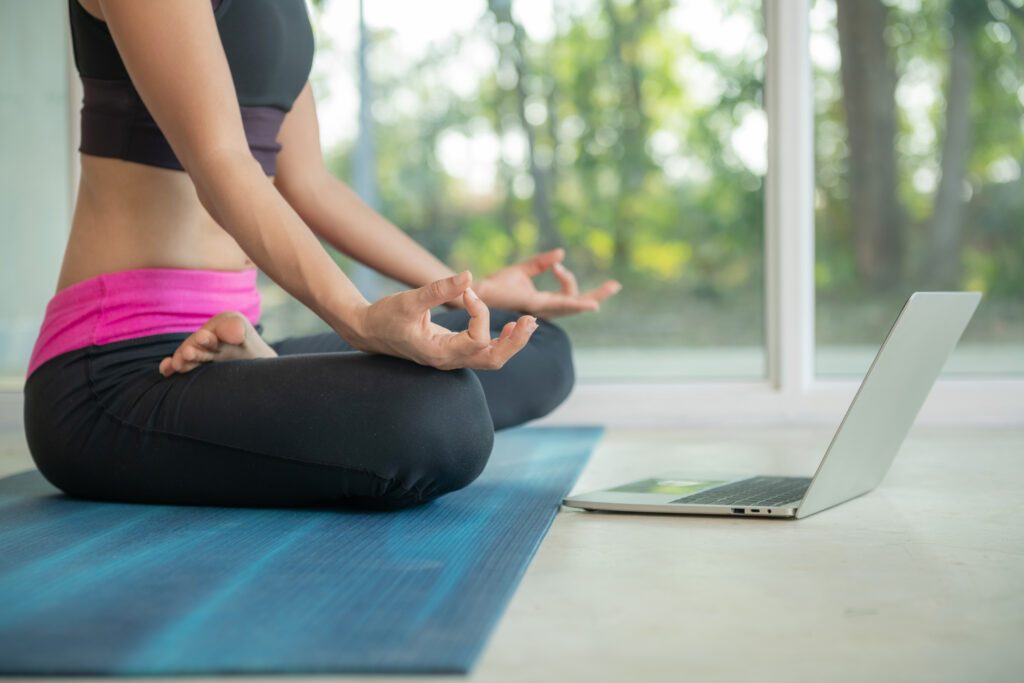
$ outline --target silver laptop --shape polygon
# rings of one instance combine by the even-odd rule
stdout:
[[[564,499],[565,506],[594,510],[675,514],[738,515],[771,518],[803,518],[869,492],[881,482],[947,359],[975,311],[981,297],[977,292],[917,292],[910,296],[883,343],[847,411],[813,477],[755,476],[731,479],[713,480],[672,477],[652,478]]]

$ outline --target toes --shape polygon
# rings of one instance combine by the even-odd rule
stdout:
[[[159,372],[167,378],[175,373],[186,373],[205,363],[217,360],[229,360],[237,358],[272,356],[277,355],[260,338],[247,318],[238,312],[230,311],[216,315],[209,320],[198,330],[181,343],[172,356],[165,358],[160,362]]]
[[[183,373],[188,372],[204,362],[213,360],[214,354],[199,344],[198,333],[194,333],[177,348],[172,356],[163,359],[159,366],[160,373],[165,376],[169,376],[175,373]]]
[[[180,354],[183,361],[190,363],[196,363],[207,362],[214,359],[214,353],[197,344],[197,340],[187,340],[180,348]]]
[[[189,367],[193,364],[184,359],[184,351],[185,347],[179,347],[172,358],[172,366],[176,372],[183,373],[193,368]]]
[[[211,351],[215,351],[218,346],[218,336],[211,330],[203,328],[194,333],[192,337],[197,345],[202,348]]]
[[[238,313],[232,312],[228,312],[214,317],[211,321],[213,332],[219,340],[228,344],[237,345],[241,345],[246,341],[247,331],[249,324],[248,320]]]

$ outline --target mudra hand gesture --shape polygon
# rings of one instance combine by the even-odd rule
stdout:
[[[479,297],[490,307],[526,312],[539,317],[552,318],[590,311],[599,311],[601,302],[620,291],[621,283],[609,279],[595,289],[580,293],[575,275],[562,264],[566,253],[561,247],[542,253],[519,263],[508,266],[479,281],[474,288]],[[560,291],[543,291],[536,288],[532,279],[550,269],[560,284]]]

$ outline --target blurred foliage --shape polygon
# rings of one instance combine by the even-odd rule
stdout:
[[[823,342],[877,341],[891,322],[890,312],[913,290],[939,287],[981,290],[987,294],[968,336],[977,341],[1020,341],[1024,336],[1024,180],[1020,171],[1024,158],[1024,62],[1019,45],[1024,38],[1024,14],[1020,0],[934,0],[926,2],[887,1],[883,32],[888,61],[899,80],[895,97],[897,185],[894,189],[901,209],[901,219],[889,228],[901,232],[906,246],[898,280],[881,293],[867,286],[858,270],[854,250],[857,210],[850,199],[847,128],[843,113],[843,91],[837,72],[816,68],[816,213],[817,234],[818,336]],[[944,140],[952,124],[949,103],[951,64],[955,58],[954,29],[959,28],[968,39],[961,47],[968,74],[966,170],[949,191],[959,194],[953,277],[937,282],[928,275],[936,267],[933,241],[943,174],[956,172],[944,154]],[[874,307],[856,304],[869,295],[878,302]],[[817,0],[833,7],[836,0]],[[834,25],[827,35],[835,36]]]
[[[453,35],[409,69],[396,74],[381,67],[401,35],[375,29],[369,58],[374,80],[374,112],[381,211],[450,265],[483,274],[553,245],[565,246],[582,283],[592,285],[611,275],[626,287],[599,315],[567,320],[581,343],[592,345],[761,344],[763,334],[763,171],[745,163],[750,137],[736,134],[761,113],[763,46],[761,3],[754,0],[716,2],[726,14],[746,17],[757,39],[728,55],[700,49],[692,33],[680,30],[668,15],[687,0],[599,0],[589,3],[554,2],[555,32],[538,41],[517,24],[509,0],[491,0],[482,4],[473,36]],[[1019,169],[1024,156],[1024,74],[1019,48],[1024,26],[1016,0],[980,0],[970,24],[976,76],[971,92],[972,138],[966,183],[959,284],[1013,302],[1024,293],[1024,186]],[[908,73],[932,89],[927,115],[933,135],[922,144],[920,127],[897,102],[898,199],[904,210],[907,253],[903,274],[889,293],[894,300],[921,281],[935,188],[911,180],[940,173],[945,84],[954,16],[949,0],[903,3],[887,2],[885,41],[901,89]],[[818,287],[822,302],[856,302],[868,292],[854,260],[854,223],[846,170],[846,129],[838,71],[816,73]],[[495,149],[492,183],[482,191],[446,170],[439,148],[453,136],[467,145]],[[469,93],[453,86],[448,76],[463,57],[464,42],[484,35],[496,61]],[[339,178],[351,178],[352,149],[344,146],[331,152],[330,165]],[[715,91],[709,99],[693,85],[698,75]]]

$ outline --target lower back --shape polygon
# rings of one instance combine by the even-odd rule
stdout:
[[[138,164],[117,159],[102,158],[83,154],[78,196],[57,290],[101,274],[144,268],[174,268],[235,271],[253,267],[252,263],[231,236],[213,220],[199,201],[192,181],[186,173]]]

